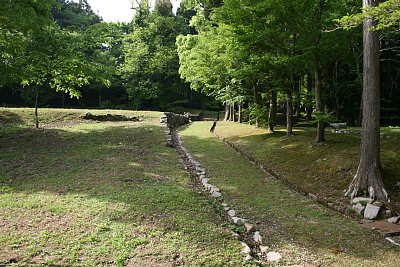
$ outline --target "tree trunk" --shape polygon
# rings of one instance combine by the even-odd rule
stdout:
[[[288,136],[292,136],[293,134],[292,113],[293,115],[292,106],[292,92],[290,89],[287,93],[287,103],[286,107],[287,123],[287,131],[286,135]]]
[[[312,79],[310,74],[308,74],[307,77],[307,87],[306,104],[306,121],[308,122],[312,120],[313,105],[312,104]]]
[[[238,122],[241,123],[242,123],[242,106],[240,103],[238,106]]]
[[[38,111],[38,106],[39,90],[37,89],[36,88],[35,104],[35,128],[38,129],[39,127]]]
[[[255,106],[257,110],[260,108],[260,103],[261,97],[256,84],[253,85],[254,102]],[[260,127],[260,123],[259,116],[260,115],[256,114],[255,123],[255,127],[258,128]]]
[[[301,94],[300,90],[301,86],[301,81],[299,77],[297,77],[295,83],[294,88],[295,86],[295,106],[294,111],[295,109],[294,116],[296,119],[297,122],[300,118],[301,114]]]
[[[271,93],[271,98],[269,112],[268,125],[269,131],[271,134],[274,130],[274,127],[276,119],[277,107],[277,94],[275,90],[272,90]]]
[[[316,107],[316,111],[320,113],[321,112],[323,112],[322,104],[321,91],[321,74],[319,69],[315,67],[315,93]],[[319,143],[325,142],[325,127],[324,122],[320,121],[319,120],[317,127],[317,135],[316,142]]]
[[[374,19],[371,17],[364,20],[363,25],[363,40],[364,54],[363,77],[363,115],[361,135],[360,160],[357,172],[345,195],[353,198],[364,192],[368,192],[370,198],[385,202],[389,200],[388,195],[383,183],[380,170],[380,103],[379,80],[379,32],[368,30],[375,25]],[[366,8],[378,5],[378,0],[363,0],[363,7]]]
[[[231,121],[235,122],[236,118],[235,117],[235,104],[236,103],[232,102],[231,109]]]
[[[224,121],[228,121],[230,116],[230,106],[227,104],[223,105],[225,106],[225,112]]]

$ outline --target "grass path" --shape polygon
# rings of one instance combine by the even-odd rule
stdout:
[[[84,123],[78,119],[82,111],[64,111],[44,110],[48,120],[47,129],[36,130],[23,126],[25,115],[33,110],[8,109],[6,114],[0,114],[8,119],[7,126],[2,128],[0,142],[0,264],[13,263],[24,266],[38,265],[91,266],[241,266],[240,245],[223,226],[224,222],[213,209],[209,198],[195,190],[190,179],[179,163],[176,151],[165,146],[164,132],[159,122],[160,113],[133,113],[146,116],[144,122],[136,123]],[[14,118],[22,118],[13,125]]]
[[[363,229],[355,222],[319,205],[288,188],[283,182],[266,177],[264,173],[247,161],[209,132],[212,122],[195,122],[181,133],[187,147],[200,161],[206,169],[214,184],[223,190],[224,201],[236,208],[241,217],[246,217],[255,222],[263,237],[263,244],[283,254],[285,260],[280,264],[298,264],[328,266],[399,266],[399,249],[389,244],[374,232]]]

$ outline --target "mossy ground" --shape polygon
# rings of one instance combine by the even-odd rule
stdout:
[[[284,182],[269,177],[209,132],[212,122],[196,122],[182,132],[183,138],[187,146],[201,162],[211,176],[212,183],[221,188],[226,202],[236,208],[240,215],[245,217],[256,223],[264,239],[263,243],[271,249],[283,253],[284,261],[280,264],[310,264],[320,266],[398,266],[399,248],[391,245],[375,232],[363,229],[355,221],[329,209],[323,207],[288,188]],[[295,132],[294,138],[286,138],[282,132],[271,135],[260,129],[256,130],[251,126],[234,123],[218,123],[217,133],[225,137],[267,163],[282,175],[291,174],[307,185],[307,175],[315,184],[309,186],[319,194],[324,194],[325,179],[314,180],[316,176],[330,177],[338,174],[332,170],[327,172],[322,165],[342,158],[334,152],[340,148],[347,148],[339,140],[333,141],[324,146],[315,146],[312,141],[312,134],[304,130]],[[337,162],[337,168],[345,168],[350,171],[351,164],[342,166]],[[330,187],[340,188],[335,181],[330,181]],[[337,135],[340,140],[347,139],[346,135]],[[354,153],[353,158],[357,153],[350,150],[345,153]],[[313,166],[316,170],[309,174]],[[349,182],[347,177],[343,187]],[[356,136],[349,136],[356,141]],[[334,136],[328,135],[328,140]]]
[[[19,265],[108,266],[168,266],[181,265],[204,266],[239,266],[243,265],[239,242],[233,239],[221,218],[214,210],[209,198],[195,190],[190,179],[179,163],[176,151],[165,146],[164,130],[159,123],[160,112],[129,112],[113,111],[113,113],[145,116],[144,122],[89,122],[80,120],[80,116],[88,111],[43,109],[39,110],[44,128],[33,130],[32,109],[0,109],[1,130],[0,147],[0,264],[13,263]],[[111,113],[110,111],[90,111],[94,113]]]

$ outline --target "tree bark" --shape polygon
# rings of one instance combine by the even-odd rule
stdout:
[[[234,101],[231,105],[231,121],[235,122],[236,118],[235,117],[235,104]]]
[[[321,91],[321,73],[319,69],[315,67],[315,93],[316,107],[316,111],[319,112],[323,112],[322,104]],[[319,121],[317,127],[317,133],[316,142],[319,143],[325,142],[325,127],[324,122]]]
[[[370,198],[381,201],[389,201],[388,195],[383,183],[380,168],[380,109],[379,74],[379,32],[370,30],[375,24],[374,19],[370,17],[363,21],[363,45],[364,53],[363,76],[363,96],[362,100],[363,106],[363,115],[361,135],[360,158],[358,169],[356,174],[345,195],[353,198],[362,193],[368,192]],[[366,8],[378,5],[378,0],[363,0],[363,7]]]
[[[241,123],[242,123],[242,106],[240,103],[238,106],[238,122]]]
[[[261,98],[259,91],[258,93],[257,85],[255,83],[253,86],[254,102],[255,105],[257,109],[257,111],[260,106],[260,102]],[[260,123],[259,116],[257,113],[255,120],[255,127],[258,128],[260,127]]]
[[[311,75],[308,74],[307,77],[307,85],[306,106],[306,121],[308,122],[312,120],[312,113],[313,109],[312,100],[312,80]]]
[[[272,90],[271,93],[271,98],[269,112],[268,125],[269,131],[271,134],[274,130],[274,127],[276,119],[277,107],[277,94],[275,90]]]
[[[224,121],[228,121],[230,116],[230,108],[228,104],[223,105],[225,106],[225,112]]]
[[[287,123],[286,122],[287,130],[286,135],[288,136],[292,136],[293,134],[293,128],[292,117],[293,113],[292,108],[292,91],[290,90],[288,90],[287,95],[287,103],[286,107]]]

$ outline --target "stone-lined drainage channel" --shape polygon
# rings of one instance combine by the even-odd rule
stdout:
[[[262,246],[262,237],[260,233],[252,223],[247,219],[240,217],[232,206],[225,202],[224,203],[223,193],[219,188],[212,183],[212,179],[207,174],[205,169],[201,164],[190,152],[185,146],[178,129],[169,126],[167,116],[163,115],[161,118],[161,122],[165,129],[167,146],[175,147],[182,160],[184,167],[197,184],[201,186],[205,192],[209,194],[214,200],[219,209],[224,211],[225,216],[228,221],[235,226],[234,236],[241,241],[242,249],[241,253],[245,261],[253,261],[258,264],[261,265],[265,264],[262,256],[264,255],[267,262],[275,262],[280,261],[282,257],[279,253],[272,251],[268,252],[268,246]]]
[[[223,142],[230,147],[240,155],[245,158],[255,166],[261,170],[268,175],[267,179],[278,179],[284,182],[287,186],[293,190],[298,192],[303,195],[326,207],[336,211],[340,213],[351,217],[351,215],[348,211],[346,207],[335,206],[333,203],[327,203],[321,198],[317,196],[307,192],[292,184],[288,182],[269,169],[262,163],[251,156],[231,142],[214,132],[213,132],[215,136]],[[385,240],[386,240],[396,246],[400,246],[400,243],[395,241],[391,236],[384,236]],[[400,217],[393,217],[388,220],[397,218],[397,221],[391,222],[395,224],[398,221],[400,221]]]

